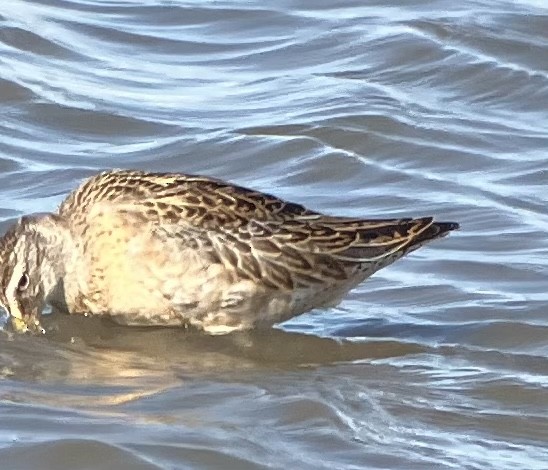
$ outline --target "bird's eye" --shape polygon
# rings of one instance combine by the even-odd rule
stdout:
[[[18,291],[22,291],[26,290],[29,285],[30,281],[29,277],[27,273],[24,273],[21,277],[18,284]]]

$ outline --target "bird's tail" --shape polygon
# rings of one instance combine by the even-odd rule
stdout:
[[[338,249],[332,250],[332,254],[339,259],[351,262],[363,263],[386,260],[399,257],[422,246],[426,243],[446,235],[451,231],[459,228],[459,224],[454,222],[435,222],[431,216],[426,218],[391,220],[371,220],[355,221],[339,224],[338,228],[341,240],[345,236],[347,243],[338,243]],[[346,229],[353,228],[353,234],[350,238]]]

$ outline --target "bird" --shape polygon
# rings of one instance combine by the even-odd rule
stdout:
[[[432,217],[377,219],[366,219],[328,215],[262,192],[210,177],[177,173],[155,173],[136,170],[109,170],[97,174],[84,181],[64,199],[55,212],[21,216],[0,239],[0,305],[7,313],[16,332],[45,332],[39,322],[46,305],[67,313],[110,317],[114,322],[125,325],[176,326],[196,328],[213,335],[269,327],[315,308],[335,306],[352,289],[377,271],[427,243],[460,228],[456,222],[435,222]]]

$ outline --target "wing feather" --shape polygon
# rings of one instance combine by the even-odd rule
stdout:
[[[220,262],[240,276],[251,279],[271,287],[293,288],[297,285],[307,285],[318,282],[343,281],[368,264],[381,262],[399,252],[405,252],[417,244],[444,234],[442,229],[437,230],[432,218],[368,220],[327,216],[272,196],[207,177],[176,174],[151,174],[133,171],[116,171],[103,173],[88,180],[67,198],[59,209],[59,214],[75,214],[74,206],[91,208],[94,204],[107,203],[111,210],[141,218],[144,224],[152,227],[156,236],[179,240],[182,247],[191,247],[201,251],[214,262]]]

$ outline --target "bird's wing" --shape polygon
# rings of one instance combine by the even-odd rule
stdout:
[[[272,196],[209,178],[176,174],[153,175],[137,172],[107,172],[89,180],[70,196],[60,207],[60,213],[69,211],[72,204],[102,204],[121,215],[140,219],[144,225],[152,226],[155,234],[170,240],[180,240],[181,247],[193,247],[215,262],[220,262],[240,275],[273,288],[291,288],[326,282],[344,281],[366,263],[376,263],[419,242],[426,232],[432,231],[423,241],[438,237],[442,230],[437,230],[431,218],[388,220],[363,220],[326,216]]]

